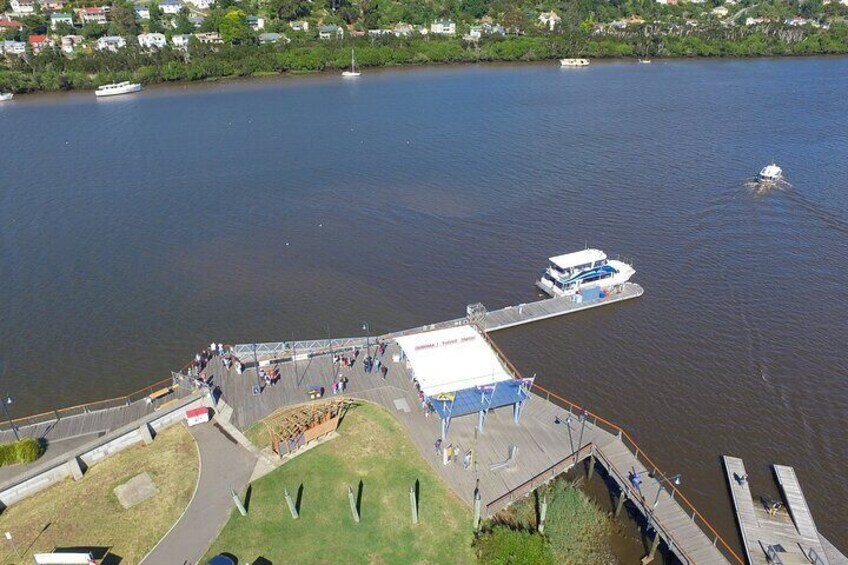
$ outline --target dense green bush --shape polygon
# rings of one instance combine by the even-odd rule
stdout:
[[[0,444],[0,466],[10,465],[20,463],[30,463],[35,461],[42,455],[43,451],[42,445],[37,439],[27,437],[12,443]]]
[[[480,564],[493,565],[554,565],[554,555],[550,545],[545,537],[535,532],[516,530],[504,525],[496,525],[491,530],[480,535],[474,544]]]

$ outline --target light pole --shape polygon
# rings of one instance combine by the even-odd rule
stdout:
[[[254,356],[255,368],[257,383],[252,392],[256,395],[261,394],[263,387],[262,378],[261,380],[257,349],[257,345],[255,342],[253,345],[253,352]]]
[[[677,474],[670,477],[663,477],[657,480],[657,485],[658,489],[656,497],[651,510],[655,510],[657,506],[659,501],[659,497],[662,490],[662,483],[666,482],[670,482],[676,485],[681,485],[681,474]]]
[[[20,437],[16,426],[12,420],[7,406],[13,404],[13,398],[7,394],[5,394],[2,399],[2,403],[4,412],[7,419],[15,436],[17,441],[20,441]]]
[[[366,336],[366,357],[370,355],[370,325],[368,321],[363,321],[362,325],[362,329]]]
[[[581,430],[578,443],[578,450],[581,450],[583,446],[583,437],[585,429],[587,417],[588,417],[588,412],[584,410],[582,414],[579,416],[579,420],[581,423]]]

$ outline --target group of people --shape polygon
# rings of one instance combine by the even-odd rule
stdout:
[[[386,349],[385,343],[377,342],[373,358],[370,353],[370,347],[363,361],[363,367],[366,373],[378,372],[385,381],[388,373],[388,367],[380,358],[384,356]],[[333,360],[335,364],[349,369],[353,368],[360,354],[358,347],[348,354],[344,354],[334,355]]]
[[[225,367],[229,358],[229,355],[224,355],[226,351],[223,344],[212,342],[209,348],[201,351],[196,354],[193,362],[188,369],[195,369],[195,374],[199,375],[204,369],[213,356],[218,355],[224,356]]]
[[[430,414],[435,411],[435,409],[426,396],[421,388],[419,383],[416,378],[413,378],[413,383],[418,393],[419,400],[421,404],[422,409],[425,413],[425,417],[429,418]]]
[[[276,367],[272,367],[267,370],[263,368],[259,368],[259,376],[262,381],[267,385],[274,386],[280,381],[281,377],[279,369]]]
[[[345,391],[348,381],[349,383],[347,376],[342,376],[338,379],[334,380],[332,387],[333,392],[334,396],[336,394],[342,393]]]

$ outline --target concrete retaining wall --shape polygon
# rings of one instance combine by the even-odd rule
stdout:
[[[206,396],[185,399],[171,408],[152,414],[129,425],[114,431],[76,450],[49,462],[47,466],[22,476],[21,480],[8,486],[0,492],[0,512],[7,507],[70,477],[81,480],[86,469],[108,457],[136,444],[149,442],[150,434],[141,430],[141,426],[150,426],[156,433],[185,419],[185,410],[203,406],[210,406],[211,402]]]

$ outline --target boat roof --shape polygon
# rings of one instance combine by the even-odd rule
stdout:
[[[556,256],[549,258],[550,262],[560,268],[565,269],[584,264],[591,263],[595,261],[603,260],[607,258],[606,254],[602,250],[591,248],[580,251]]]

